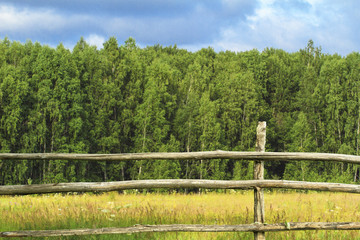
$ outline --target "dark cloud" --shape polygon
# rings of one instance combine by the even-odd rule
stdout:
[[[161,15],[146,18],[145,20],[141,19],[139,25],[139,19],[132,17],[130,19],[134,20],[133,27],[131,30],[132,36],[146,44],[159,43],[168,45],[171,44],[178,44],[182,45],[187,44],[211,44],[225,27],[245,20],[248,14],[252,14],[255,8],[255,1],[232,1],[193,1],[189,4],[192,6],[186,13],[175,16],[169,17]]]
[[[172,44],[211,43],[221,30],[225,26],[244,20],[247,14],[251,14],[255,7],[255,1],[242,0],[238,1],[234,0],[201,0],[197,1],[189,0],[178,0],[174,1],[162,0],[123,0],[119,1],[115,0],[64,0],[60,1],[38,0],[3,0],[0,4],[6,4],[14,7],[20,11],[51,11],[68,19],[73,19],[72,24],[65,24],[67,27],[51,30],[53,31],[45,30],[39,35],[36,35],[37,39],[43,39],[41,35],[46,35],[51,33],[54,42],[66,39],[94,34],[109,36],[118,36],[123,39],[127,39],[130,36],[134,37],[138,42],[151,45],[151,44],[158,43],[167,45]],[[41,23],[36,29],[42,29]],[[29,37],[33,38],[35,34],[30,34]]]
[[[50,8],[63,13],[72,14],[88,14],[98,16],[102,16],[104,15],[108,17],[115,16],[132,16],[136,17],[159,16],[175,16],[183,14],[190,11],[193,7],[194,3],[193,1],[178,1],[156,0],[148,1],[150,0],[63,0],[59,1],[39,0],[4,0],[1,2],[13,5],[17,7],[38,8]]]

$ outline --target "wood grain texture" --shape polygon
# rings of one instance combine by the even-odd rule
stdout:
[[[53,153],[0,153],[0,160],[74,160],[109,161],[141,160],[190,160],[213,159],[236,159],[243,160],[284,161],[295,160],[300,161],[304,160],[315,161],[327,161],[342,162],[360,164],[360,156],[341,154],[319,153],[271,152],[246,152],[226,151],[218,150],[216,151],[194,152],[183,152],[161,153],[134,153],[112,154],[75,154]]]
[[[265,209],[264,192],[262,188],[257,185],[254,189],[254,223],[265,223]],[[257,131],[256,147],[255,145],[256,152],[265,152],[266,138],[266,122],[259,122],[257,128],[256,133]],[[253,175],[254,180],[264,180],[264,161],[258,161],[257,159],[254,163],[254,177]],[[254,232],[254,240],[265,240],[265,232]]]
[[[107,182],[84,182],[64,183],[44,184],[22,185],[8,185],[0,186],[0,195],[12,195],[35,194],[69,192],[103,192],[133,189],[166,188],[194,188],[217,189],[243,189],[266,188],[277,188],[292,189],[309,190],[324,191],[337,192],[360,193],[360,185],[352,184],[331,183],[315,182],[292,181],[280,180],[210,180],[188,179],[163,179],[161,180],[137,180],[129,181]]]
[[[60,230],[42,230],[20,231],[16,231],[0,232],[0,237],[40,237],[69,236],[92,235],[117,234],[126,234],[152,232],[269,232],[286,231],[309,230],[360,230],[360,222],[291,222],[287,225],[283,223],[271,224],[255,224],[233,225],[188,225],[184,224],[166,225],[136,225],[131,227],[115,228],[84,229]]]

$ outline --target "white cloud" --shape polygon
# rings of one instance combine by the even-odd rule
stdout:
[[[0,31],[3,32],[33,31],[37,29],[50,31],[54,29],[63,27],[66,21],[63,17],[50,10],[46,10],[40,11],[41,10],[34,11],[30,11],[27,9],[18,9],[14,7],[4,5],[0,7]]]
[[[324,2],[324,0],[304,0],[313,6],[316,5],[320,4]]]
[[[341,54],[349,52],[349,47],[356,47],[351,42],[351,27],[346,22],[347,17],[343,12],[339,10],[339,6],[335,4],[325,5],[326,3],[321,0],[307,0],[307,2],[299,2],[298,6],[295,1],[265,0],[260,0],[258,6],[253,13],[243,20],[222,29],[218,38],[214,44],[216,50],[226,50],[243,51],[255,48],[261,50],[267,47],[281,48],[287,51],[297,51],[301,48],[305,47],[308,40],[313,39],[316,45],[320,45],[328,52],[337,52]]]
[[[13,34],[30,37],[35,37],[40,35],[47,36],[49,40],[53,36],[60,36],[69,37],[70,33],[76,31],[81,32],[81,27],[85,25],[90,26],[88,25],[97,26],[98,24],[98,19],[92,16],[76,14],[70,15],[62,14],[52,9],[40,8],[31,9],[25,8],[17,8],[13,6],[0,4],[0,32],[5,35],[13,33]],[[57,39],[58,43],[67,39]]]
[[[244,31],[238,28],[237,29],[233,28],[226,28],[228,29],[224,29],[221,33],[221,39],[212,44],[213,45],[215,50],[218,51],[227,50],[240,52],[241,51],[245,51],[257,48],[257,44],[256,41],[249,41],[247,40],[252,38],[248,36],[245,36],[245,28]]]
[[[221,30],[220,38],[214,44],[218,50],[226,50],[241,51],[250,50],[254,48],[260,48],[259,51],[266,47],[274,47],[292,51],[296,51],[297,46],[299,46],[299,42],[303,42],[304,36],[308,29],[307,24],[303,21],[304,17],[301,13],[299,16],[294,16],[295,14],[288,13],[276,8],[271,5],[272,2],[266,1],[262,1],[259,7],[255,11],[253,15],[247,17],[245,21],[240,21],[232,26],[225,28]]]
[[[103,48],[103,44],[106,40],[105,41],[105,37],[95,34],[90,34],[89,36],[85,38],[85,41],[90,45],[95,46],[99,49]]]

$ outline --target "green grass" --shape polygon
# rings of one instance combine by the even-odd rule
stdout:
[[[97,195],[93,194],[66,195],[62,194],[54,194],[34,196],[0,196],[0,231],[90,228],[113,227],[124,227],[139,224],[247,224],[253,222],[253,191],[244,191],[238,192],[233,191],[226,193],[186,194],[119,194],[115,192]],[[265,192],[266,223],[301,222],[313,222],[317,221],[326,222],[360,222],[360,195],[354,194],[332,193],[319,193],[281,192]],[[142,234],[72,237],[65,239],[236,239],[253,239],[253,233],[142,233]],[[360,239],[360,231],[293,231],[289,232],[266,233],[267,239]]]

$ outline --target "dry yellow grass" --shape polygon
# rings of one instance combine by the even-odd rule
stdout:
[[[114,192],[98,195],[90,194],[68,195],[57,194],[36,196],[17,196],[13,197],[5,196],[0,197],[0,231],[6,231],[38,229],[98,228],[103,227],[112,227],[131,226],[135,224],[170,224],[174,223],[193,224],[241,224],[253,222],[253,191],[234,192],[230,193],[187,194],[119,194]],[[285,193],[276,191],[265,193],[266,217],[266,223],[318,221],[324,222],[343,221],[360,221],[360,195],[337,193],[322,193],[312,192],[308,193],[290,192]],[[267,233],[268,239],[360,239],[360,233],[356,231],[300,231],[296,232]],[[134,236],[121,236],[121,239],[157,238],[174,239],[232,239],[236,237],[243,239],[252,239],[252,233],[160,233],[156,234],[138,234]],[[120,236],[105,236],[103,238],[119,239]]]

